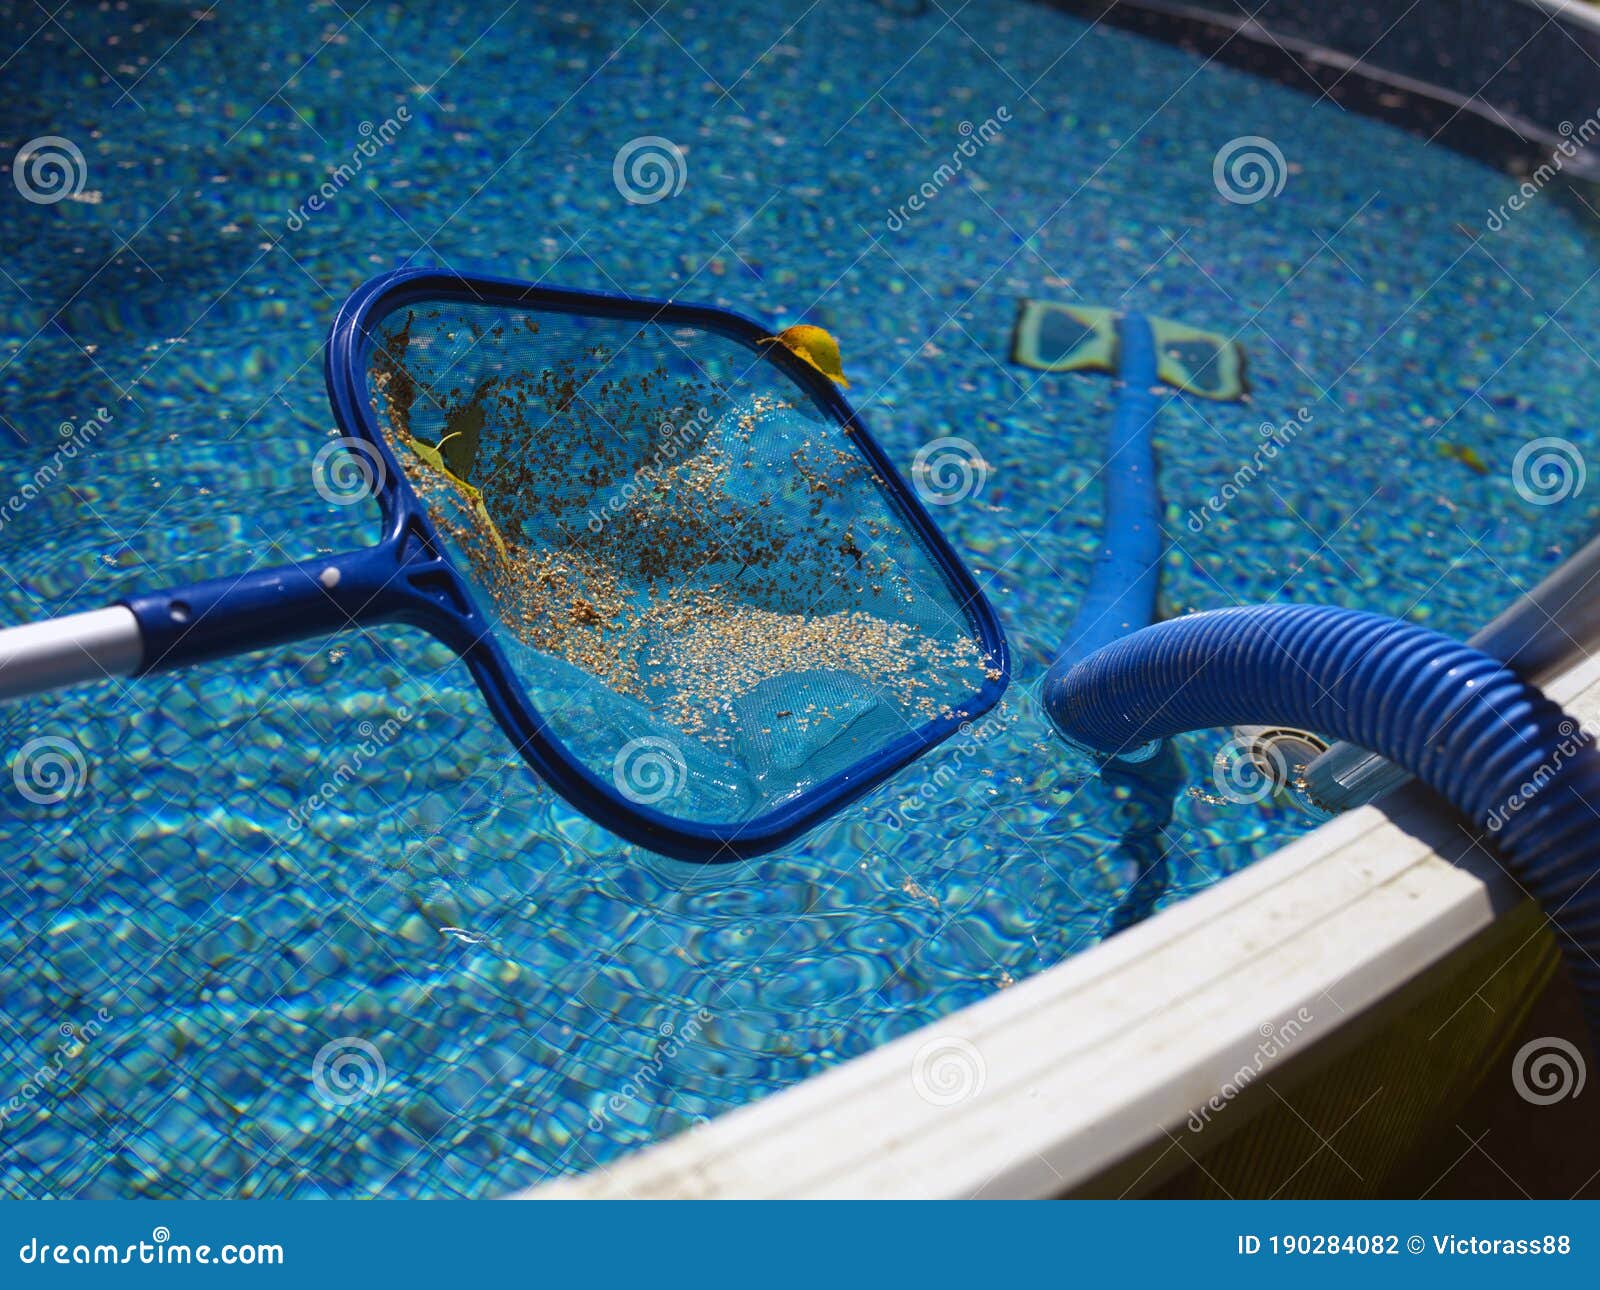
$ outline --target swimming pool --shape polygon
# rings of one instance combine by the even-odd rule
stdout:
[[[0,1178],[8,1195],[489,1195],[598,1165],[1004,988],[1106,935],[1140,869],[1162,855],[1168,903],[1268,854],[1311,822],[1274,804],[1214,801],[1215,734],[1180,740],[1189,786],[1172,801],[1106,783],[1050,735],[1029,694],[1073,615],[1099,535],[1098,463],[1112,389],[1102,376],[1027,377],[1004,362],[1016,298],[1032,295],[1138,308],[1241,334],[1256,393],[1248,410],[1168,399],[1160,418],[1169,612],[1277,598],[1362,606],[1466,636],[1588,534],[1583,498],[1546,506],[1512,470],[1517,450],[1540,437],[1590,444],[1579,392],[1597,346],[1592,234],[1548,194],[1493,231],[1484,223],[1516,187],[1503,174],[1311,99],[1025,3],[978,3],[905,17],[880,4],[752,5],[732,14],[701,6],[481,9],[259,5],[200,18],[170,5],[11,18],[6,155],[44,135],[70,139],[85,158],[83,191],[49,204],[6,193],[4,418],[10,431],[4,610],[14,620],[99,605],[124,592],[333,550],[375,533],[376,513],[328,503],[312,487],[311,462],[332,433],[319,362],[330,312],[359,281],[415,253],[568,285],[711,300],[775,322],[807,317],[840,335],[857,405],[896,460],[950,435],[975,445],[968,485],[936,514],[1005,619],[1019,679],[993,721],[934,752],[801,844],[738,869],[694,870],[623,846],[528,777],[449,653],[405,629],[337,640],[129,686],[111,683],[0,711],[12,771],[55,761],[65,780],[21,779],[9,801]],[[1281,191],[1227,193],[1218,153],[1251,136],[1282,154]],[[667,184],[627,193],[626,149],[657,137]],[[1220,492],[1256,455],[1264,426],[1300,428],[1247,486]]]

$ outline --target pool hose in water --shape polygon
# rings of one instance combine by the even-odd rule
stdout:
[[[1118,320],[1118,375],[1121,379],[1102,474],[1104,496],[1101,544],[1073,625],[1051,668],[1050,676],[1062,672],[1097,648],[1154,621],[1163,548],[1152,428],[1156,415],[1157,356],[1151,325],[1142,315],[1128,314]]]
[[[1153,427],[1157,414],[1157,355],[1152,326],[1144,316],[1134,313],[1117,319],[1117,374],[1120,381],[1101,474],[1103,485],[1103,517],[1101,542],[1070,632],[1058,652],[1046,677],[1060,675],[1094,650],[1155,621],[1163,547]],[[1185,772],[1175,751],[1163,744],[1140,750],[1139,757],[1107,766],[1104,777],[1133,803],[1134,824],[1120,832],[1115,851],[1133,870],[1125,895],[1108,910],[1102,930],[1107,936],[1144,920],[1168,889],[1167,826],[1172,820],[1174,798],[1181,790]]]
[[[1600,883],[1590,883],[1600,862],[1600,846],[1593,841],[1600,798],[1600,754],[1568,715],[1498,660],[1440,634],[1379,615],[1317,605],[1269,605],[1209,612],[1163,622],[1119,639],[1046,681],[1044,708],[1065,737],[1109,756],[1190,730],[1269,722],[1324,731],[1377,753],[1417,776],[1490,836],[1510,875],[1539,902],[1557,930],[1593,1036],[1600,1036]]]
[[[1145,315],[1131,312],[1115,318],[1115,367],[1119,385],[1102,468],[1103,516],[1100,545],[1073,623],[1046,676],[1046,683],[1101,647],[1155,621],[1164,546],[1153,430],[1158,411],[1156,389],[1161,380],[1155,328]],[[1104,769],[1106,781],[1126,794],[1133,821],[1120,832],[1115,851],[1133,869],[1125,894],[1108,911],[1101,931],[1109,936],[1146,918],[1169,887],[1168,830],[1185,771],[1174,748],[1157,742]]]

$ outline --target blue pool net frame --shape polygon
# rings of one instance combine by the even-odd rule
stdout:
[[[340,431],[370,448],[381,465],[375,481],[385,536],[372,555],[399,568],[393,577],[406,583],[410,611],[393,616],[425,628],[458,650],[499,724],[536,772],[573,806],[626,839],[661,854],[699,863],[740,861],[779,848],[842,809],[997,703],[1009,683],[1009,657],[1003,630],[989,602],[910,486],[829,379],[771,340],[771,330],[732,311],[709,306],[568,289],[428,268],[400,269],[368,282],[345,302],[332,324],[324,357],[329,400]],[[764,812],[736,820],[711,822],[677,817],[631,797],[571,754],[527,693],[496,636],[495,617],[481,607],[464,577],[448,558],[441,534],[408,479],[374,411],[369,374],[380,321],[408,306],[440,302],[606,318],[665,327],[688,327],[722,336],[750,350],[753,362],[773,363],[840,432],[838,443],[854,445],[886,503],[938,572],[985,662],[984,681],[970,695]]]

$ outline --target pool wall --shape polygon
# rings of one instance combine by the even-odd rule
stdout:
[[[1271,0],[1247,4],[1234,0],[1044,0],[1075,15],[1176,44],[1202,57],[1258,74],[1514,171],[1532,172],[1588,123],[1600,130],[1600,11],[1569,0],[1423,0],[1404,6],[1367,3],[1339,5],[1311,0]],[[1600,159],[1579,154],[1567,168],[1571,177],[1600,182]]]

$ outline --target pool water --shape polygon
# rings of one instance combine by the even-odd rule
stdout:
[[[338,549],[373,537],[376,509],[329,503],[313,486],[313,460],[333,435],[319,357],[330,313],[357,283],[411,255],[574,286],[707,300],[782,324],[805,318],[840,336],[854,401],[896,461],[951,436],[971,444],[966,483],[935,514],[1006,620],[1018,676],[1004,707],[797,845],[743,867],[698,870],[643,854],[577,815],[520,768],[459,663],[419,633],[398,629],[303,645],[136,684],[110,682],[0,710],[7,797],[0,1089],[0,1195],[486,1196],[598,1166],[991,995],[1268,853],[1310,826],[1288,807],[1218,800],[1211,774],[1223,731],[1178,740],[1177,783],[1099,776],[1049,735],[1032,693],[1084,585],[1099,535],[1097,467],[1113,389],[1105,376],[1025,374],[1006,363],[1015,300],[1026,295],[1139,309],[1240,335],[1255,389],[1250,407],[1166,398],[1158,427],[1169,544],[1163,600],[1169,613],[1277,598],[1361,606],[1467,635],[1588,535],[1591,493],[1541,497],[1516,453],[1541,437],[1592,450],[1584,387],[1600,345],[1593,233],[1548,192],[1497,233],[1484,225],[1515,185],[1503,174],[1318,101],[1023,2],[938,0],[919,15],[868,2],[548,6],[257,4],[209,9],[133,0],[115,7],[2,11],[11,49],[0,153],[58,135],[83,153],[82,191],[52,204],[0,192],[3,613],[13,621],[99,606],[125,593]],[[1229,201],[1213,172],[1219,152],[1244,135],[1269,141],[1284,157],[1281,192]],[[1241,484],[1268,426],[1285,445]]]

